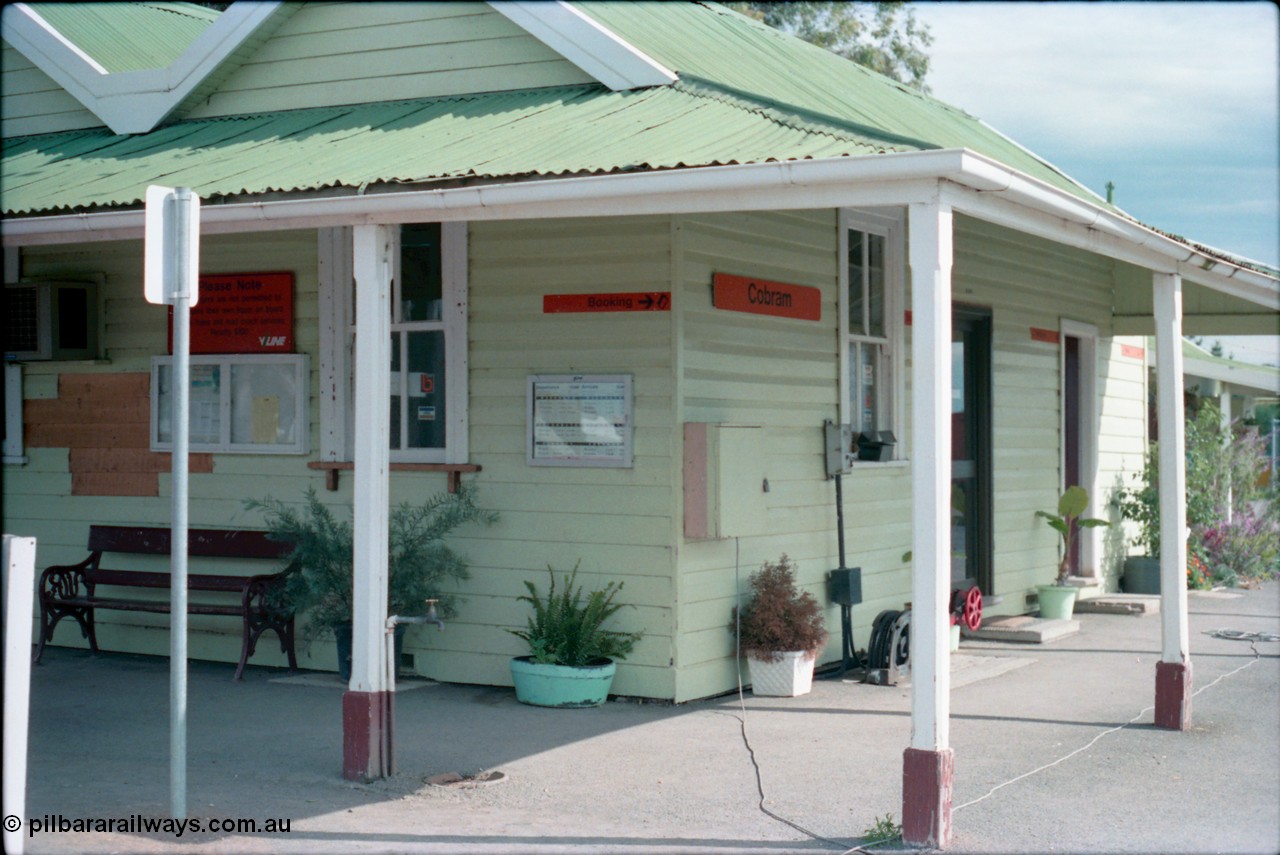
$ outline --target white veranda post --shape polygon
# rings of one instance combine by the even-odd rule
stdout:
[[[393,262],[399,232],[390,226],[357,226],[353,231],[353,263],[356,297],[354,468],[353,497],[354,511],[352,669],[349,687],[343,698],[343,775],[351,781],[385,776],[391,772],[392,715],[383,637],[388,597],[388,557],[390,312]]]
[[[911,649],[912,669],[912,737],[904,758],[903,801],[904,840],[913,844],[944,846],[949,841],[953,766],[949,738],[949,622],[950,568],[951,322],[952,210],[946,205],[938,201],[909,205],[909,258],[912,286],[912,426],[911,463],[913,528]]]
[[[1187,609],[1186,569],[1187,553],[1185,437],[1183,390],[1182,317],[1182,281],[1178,274],[1154,273],[1153,278],[1153,309],[1156,330],[1159,449],[1160,568],[1162,637],[1161,660],[1157,666],[1155,724],[1161,727],[1184,730],[1190,727],[1191,671]]]

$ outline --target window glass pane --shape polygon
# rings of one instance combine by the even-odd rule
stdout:
[[[400,345],[401,333],[392,333],[390,346],[391,356],[390,379],[390,437],[389,448],[398,450],[401,446],[401,382],[400,378],[401,364]]]
[[[885,300],[884,237],[880,235],[868,234],[866,238],[868,251],[867,280],[868,318],[868,334],[872,336],[885,337]]]
[[[405,448],[443,448],[445,443],[445,335],[441,331],[408,332],[408,382],[406,406],[408,427]]]
[[[440,234],[440,225],[436,223],[404,225],[401,230],[401,281],[399,291],[399,321],[407,322],[416,321],[439,320],[442,314],[442,284]]]
[[[217,444],[221,442],[221,379],[220,366],[214,365],[190,364],[189,419],[188,441],[191,445],[202,444]],[[160,364],[157,371],[159,388],[157,398],[157,442],[172,443],[174,439],[172,419],[173,401],[173,376],[171,364]]]
[[[294,365],[286,363],[234,365],[230,366],[232,395],[231,430],[233,443],[254,444],[294,444],[297,440],[297,374]]]
[[[864,279],[863,246],[864,232],[849,230],[848,238],[849,333],[862,336],[867,333],[864,315]]]
[[[850,397],[852,430],[856,432],[870,431],[879,429],[879,400],[880,346],[873,344],[855,342],[850,345],[850,366],[851,376]]]

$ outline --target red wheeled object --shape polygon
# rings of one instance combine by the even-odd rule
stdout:
[[[952,589],[950,603],[951,625],[959,624],[973,632],[980,628],[982,617],[983,595],[976,583],[967,580],[958,587]]]

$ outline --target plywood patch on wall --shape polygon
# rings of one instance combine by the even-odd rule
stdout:
[[[58,377],[58,398],[24,401],[24,429],[28,447],[69,448],[69,467],[72,478],[72,496],[159,496],[159,473],[171,470],[171,454],[149,451],[149,373],[109,373],[63,374]],[[212,454],[191,454],[190,469],[191,473],[212,473]]]

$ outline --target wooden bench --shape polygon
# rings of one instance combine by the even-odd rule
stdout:
[[[98,652],[94,616],[97,609],[163,613],[170,613],[171,599],[130,598],[116,595],[100,596],[97,587],[170,589],[170,573],[125,569],[108,569],[100,565],[104,554],[170,556],[171,531],[167,528],[92,525],[88,537],[89,556],[77,565],[51,566],[42,572],[39,589],[41,629],[35,660],[37,664],[59,621],[66,616],[77,620],[94,653]],[[242,651],[234,679],[240,680],[248,659],[253,655],[259,637],[265,630],[275,630],[292,670],[297,670],[293,610],[281,600],[285,577],[298,568],[292,565],[274,574],[245,576],[188,573],[188,592],[216,592],[239,595],[239,600],[189,599],[188,614],[238,616],[242,619]],[[265,531],[189,529],[189,558],[283,559],[293,551],[293,544],[267,539]]]

